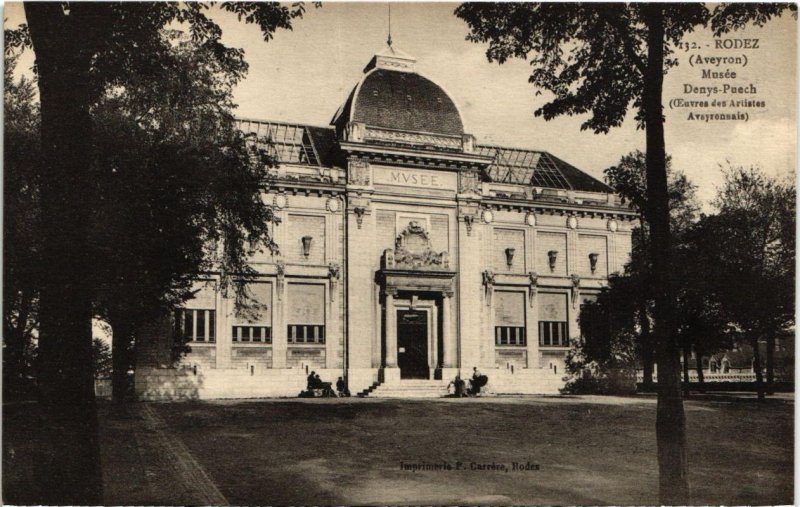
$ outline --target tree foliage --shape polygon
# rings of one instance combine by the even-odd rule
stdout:
[[[767,340],[768,366],[769,371],[775,336],[789,332],[794,327],[796,212],[795,184],[768,177],[757,167],[728,167],[726,173],[725,182],[715,201],[716,213],[702,218],[695,231],[699,246],[696,254],[704,260],[707,267],[706,278],[726,320],[734,325],[737,332],[758,353],[758,341]],[[757,368],[758,380],[761,384],[761,369]]]
[[[648,208],[647,199],[646,155],[642,152],[637,150],[622,157],[617,165],[606,168],[604,172],[606,183],[614,189],[621,198],[623,204],[627,204],[640,215],[640,223],[636,226],[642,229],[640,234],[633,233],[636,240],[646,241],[648,223],[645,214]],[[665,160],[668,182],[667,193],[669,201],[670,220],[673,231],[677,234],[685,230],[696,220],[699,210],[699,206],[696,194],[696,187],[682,171],[673,171],[671,164],[671,157],[667,156]]]
[[[630,372],[635,367],[634,360],[644,365],[647,374],[647,360],[652,361],[654,352],[649,330],[653,321],[654,293],[652,285],[652,268],[647,251],[649,229],[645,214],[647,207],[647,184],[645,174],[645,155],[638,150],[622,157],[619,164],[605,169],[606,181],[640,217],[640,223],[634,228],[631,257],[623,273],[613,276],[597,301],[586,305],[581,312],[581,327],[583,340],[574,344],[570,359],[570,369],[573,375],[573,389],[605,392],[630,390]],[[676,235],[675,245],[676,265],[681,268],[674,271],[676,335],[680,344],[690,348],[701,343],[706,353],[715,352],[726,344],[725,324],[719,316],[718,307],[710,303],[704,276],[705,266],[700,264],[701,258],[693,253],[697,247],[692,243],[696,238],[688,234],[696,220],[699,207],[696,197],[696,188],[682,172],[673,170],[667,156],[668,186],[671,226]],[[628,354],[617,353],[612,360],[608,350],[628,351]]]
[[[470,27],[469,40],[489,44],[487,55],[490,61],[503,62],[510,58],[528,58],[533,68],[529,81],[538,88],[550,92],[554,97],[534,112],[548,120],[561,115],[590,114],[580,128],[602,133],[622,124],[630,107],[639,112],[643,106],[643,80],[647,63],[647,27],[644,4],[591,4],[521,3],[507,4],[485,3],[464,3],[455,11]],[[665,42],[674,46],[687,32],[707,22],[710,14],[702,4],[669,4],[664,7]],[[666,48],[665,70],[678,64]],[[640,127],[644,127],[644,115],[638,112],[637,119]]]
[[[638,356],[637,349],[640,343],[637,325],[640,308],[638,302],[641,295],[642,286],[637,278],[628,274],[614,274],[609,277],[608,286],[602,290],[595,301],[584,303],[581,307],[579,323],[581,332],[580,340],[574,340],[566,359],[567,369],[570,376],[564,391],[574,393],[621,394],[636,392],[636,360]]]
[[[647,5],[640,3],[540,3],[535,2],[503,3],[463,3],[456,10],[456,15],[466,21],[470,29],[468,40],[489,44],[486,53],[488,60],[503,63],[511,58],[527,59],[533,68],[529,81],[539,89],[549,91],[553,97],[534,113],[549,120],[558,116],[590,114],[580,128],[602,133],[623,123],[630,108],[634,109],[639,127],[644,127],[643,104],[643,81],[647,64]],[[761,26],[786,9],[797,10],[793,4],[720,4],[711,9],[700,3],[663,4],[665,54],[664,72],[678,64],[673,50],[688,32],[710,25],[717,35],[742,28],[749,23]]]
[[[532,67],[529,81],[539,89],[552,93],[552,98],[534,112],[548,120],[561,115],[588,115],[581,128],[603,133],[623,122],[632,106],[638,126],[646,129],[647,203],[647,220],[651,229],[649,251],[655,288],[654,334],[659,366],[659,398],[656,428],[660,479],[659,498],[665,504],[686,503],[689,496],[685,420],[680,388],[678,345],[673,311],[675,303],[671,275],[673,269],[663,116],[663,76],[678,63],[673,54],[674,49],[687,33],[710,24],[717,34],[740,28],[750,22],[761,25],[787,8],[797,11],[794,4],[747,4],[744,8],[733,4],[721,4],[710,10],[705,4],[651,3],[622,4],[484,3],[464,3],[456,9],[456,15],[465,20],[470,28],[469,41],[488,43],[487,58],[501,63],[510,57],[529,59]]]
[[[93,366],[95,379],[104,379],[110,376],[113,368],[112,365],[112,357],[111,348],[107,342],[99,338],[95,337],[93,340]]]
[[[125,110],[105,109],[103,103],[114,98],[114,92],[138,88],[158,94],[174,79],[169,67],[186,65],[183,79],[208,78],[229,72],[240,79],[246,70],[242,50],[225,46],[221,29],[207,14],[211,4],[166,2],[25,2],[26,25],[6,33],[7,49],[29,44],[34,51],[41,112],[41,167],[38,192],[48,198],[39,200],[41,235],[48,240],[42,244],[39,269],[39,390],[48,420],[42,436],[55,444],[36,477],[43,491],[39,503],[100,504],[99,448],[93,386],[91,319],[97,308],[100,283],[94,269],[105,252],[115,261],[140,260],[141,271],[132,279],[124,269],[103,269],[110,277],[101,280],[110,296],[117,287],[136,287],[137,280],[148,279],[147,292],[159,285],[147,270],[157,251],[152,237],[139,243],[135,239],[143,230],[169,240],[188,241],[183,247],[163,253],[162,259],[176,258],[181,270],[195,259],[201,243],[220,237],[220,265],[227,265],[226,273],[247,275],[243,258],[246,238],[261,234],[261,244],[268,244],[268,212],[257,198],[256,174],[244,139],[236,133],[221,109],[198,107],[194,117],[173,114],[177,98],[185,106],[193,101],[176,90],[154,107],[164,113],[155,117],[146,103],[126,102],[121,94],[116,97]],[[250,3],[229,2],[214,5],[238,15],[241,21],[258,25],[267,41],[276,30],[290,28],[292,20],[304,14],[304,4]],[[172,52],[181,45],[163,38],[163,29],[178,26],[189,32],[194,50],[201,51],[211,67],[204,62],[190,73],[191,63]],[[147,151],[140,165],[134,164],[135,154],[120,143],[116,159],[111,150],[97,149],[103,144],[96,134],[102,132],[120,142],[114,127],[125,127],[133,134],[124,141],[144,141]],[[163,217],[178,207],[187,211],[181,218],[191,218],[182,231]],[[127,200],[123,179],[141,193],[143,202]],[[248,210],[258,210],[252,222],[231,226]],[[109,251],[109,240],[133,248],[134,252]],[[210,136],[218,141],[215,153],[200,144]],[[179,279],[180,272],[159,273],[159,280]],[[195,121],[211,121],[205,134]],[[157,200],[165,192],[173,192],[170,202]],[[188,140],[191,134],[201,135],[195,144]],[[232,195],[246,186],[245,194]]]
[[[115,297],[121,283],[142,292],[141,297],[124,297],[148,306],[158,302],[164,309],[184,299],[192,279],[198,272],[222,270],[224,290],[230,283],[241,295],[247,275],[254,273],[247,262],[255,249],[273,249],[277,247],[269,234],[275,218],[270,207],[262,201],[260,191],[267,182],[267,170],[276,163],[236,128],[233,112],[232,88],[240,78],[241,60],[216,60],[213,51],[200,47],[174,30],[162,33],[162,44],[167,47],[158,60],[159,73],[146,80],[133,73],[117,81],[92,108],[95,127],[92,168],[98,202],[92,237],[98,258],[104,261],[96,273],[96,284],[106,297]],[[137,279],[136,273],[148,274]]]
[[[4,176],[4,215],[3,228],[4,240],[3,321],[3,379],[4,391],[7,396],[23,395],[28,386],[27,379],[34,375],[33,354],[38,311],[39,279],[39,261],[41,236],[39,225],[40,216],[38,204],[40,197],[38,181],[41,168],[39,156],[40,151],[38,107],[34,100],[35,94],[35,83],[27,78],[14,79],[14,73],[18,60],[18,52],[6,52],[4,59],[4,117],[5,121]]]
[[[133,72],[117,78],[91,110],[94,123],[92,178],[97,198],[90,233],[95,258],[100,260],[93,273],[96,311],[113,325],[117,355],[129,356],[116,363],[118,371],[127,371],[134,361],[129,347],[139,324],[160,318],[189,297],[191,285],[199,272],[221,272],[221,290],[232,288],[240,304],[247,303],[246,283],[254,272],[247,262],[256,249],[276,249],[270,234],[275,218],[270,207],[262,201],[260,191],[267,182],[267,169],[276,163],[236,128],[231,91],[242,75],[243,61],[239,55],[217,59],[217,53],[196,43],[179,31],[167,30],[161,33],[161,51],[154,56],[148,80]],[[114,376],[116,395],[130,391],[119,384],[129,378],[121,373]]]

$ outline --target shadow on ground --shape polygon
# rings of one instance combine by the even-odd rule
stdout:
[[[459,400],[402,401],[388,400],[293,400],[159,403],[146,405],[159,422],[156,429],[151,420],[132,415],[137,409],[101,408],[104,499],[106,504],[189,504],[203,502],[193,491],[200,481],[230,504],[655,504],[657,487],[654,398],[559,397],[545,398],[520,397]],[[763,405],[728,397],[687,402],[690,478],[694,494],[687,504],[790,504],[793,500],[793,400],[773,400]],[[7,446],[20,436],[16,429],[4,435],[4,492],[30,485],[23,471],[14,470],[8,478]]]

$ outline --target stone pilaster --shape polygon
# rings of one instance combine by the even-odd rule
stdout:
[[[443,357],[441,363],[443,367],[451,368],[457,366],[457,362],[456,358],[457,348],[456,337],[452,331],[451,302],[453,294],[444,292],[442,302],[442,317],[443,321],[442,325],[443,339]]]
[[[388,368],[397,368],[397,339],[396,312],[394,300],[395,294],[388,290],[385,295],[386,327],[386,341],[385,360],[385,366]]]
[[[286,316],[287,312],[287,301],[285,284],[282,280],[284,277],[282,273],[283,268],[280,264],[278,267],[278,281],[273,285],[275,292],[273,296],[274,313],[273,314],[272,347],[273,356],[272,359],[272,368],[285,368],[286,364],[288,344]]]
[[[216,347],[216,368],[229,368],[231,364],[232,345],[231,326],[234,310],[234,301],[228,298],[223,297],[221,291],[216,291],[216,314],[215,325]]]

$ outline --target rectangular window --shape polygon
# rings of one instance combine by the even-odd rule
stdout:
[[[496,345],[501,345],[526,346],[526,332],[524,327],[510,326],[495,326],[495,333]]]
[[[248,300],[247,304],[235,309],[233,317],[231,338],[233,343],[244,343],[271,344],[272,340],[271,320],[272,314],[272,284],[267,282],[253,282],[247,284]]]
[[[266,326],[246,325],[234,325],[232,328],[232,341],[235,343],[260,343],[271,344],[271,327]]]
[[[211,309],[177,309],[175,317],[176,334],[185,341],[202,342],[207,342],[211,343],[215,342],[215,310]]]
[[[526,300],[526,293],[519,291],[500,291],[495,292],[494,312],[495,328],[495,344],[506,346],[526,346],[525,314]]]
[[[540,346],[548,347],[569,347],[569,339],[567,333],[567,322],[547,321],[539,321],[539,330]]]
[[[564,293],[539,293],[537,296],[538,303],[539,325],[538,324],[540,346],[547,347],[569,347],[569,342],[568,329],[567,325],[568,321],[568,295]]]
[[[298,283],[288,285],[288,304],[287,341],[291,344],[325,344],[325,286],[320,284],[302,284]]]
[[[289,325],[287,328],[288,343],[300,343],[323,344],[325,343],[325,325],[304,325]]]

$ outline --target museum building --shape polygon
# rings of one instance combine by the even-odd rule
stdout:
[[[564,383],[564,360],[571,339],[579,339],[578,317],[582,303],[595,297],[611,273],[622,270],[631,250],[631,230],[637,216],[605,184],[547,152],[482,144],[466,131],[456,103],[443,88],[414,71],[415,59],[390,47],[372,58],[361,78],[328,127],[241,119],[239,128],[271,142],[264,144],[280,161],[262,195],[281,220],[272,232],[281,251],[257,253],[251,261],[258,274],[249,291],[261,310],[254,312],[238,312],[231,295],[219,291],[214,274],[198,279],[195,297],[177,310],[169,328],[154,326],[137,344],[136,391],[139,399],[293,397],[305,388],[307,374],[313,370],[329,383],[343,377],[353,395],[400,397],[443,395],[454,376],[470,377],[475,367],[489,377],[489,393],[555,393]],[[175,338],[188,340],[191,351],[173,362]]]

